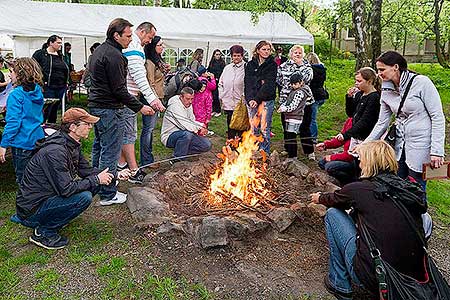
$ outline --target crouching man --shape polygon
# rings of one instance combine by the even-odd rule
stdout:
[[[167,108],[163,120],[161,131],[161,141],[166,147],[175,149],[174,150],[173,156],[181,158],[188,155],[201,153],[209,151],[211,148],[211,142],[204,136],[209,132],[202,123],[196,122],[192,106],[192,102],[194,98],[194,91],[191,87],[186,87],[181,90],[180,95],[176,95],[169,99]]]
[[[16,202],[17,215],[13,216],[12,220],[34,229],[33,233],[29,240],[36,245],[49,249],[60,249],[68,245],[68,238],[58,235],[58,230],[82,213],[91,204],[92,198],[101,185],[109,185],[113,179],[113,174],[108,172],[108,168],[102,171],[91,167],[86,159],[81,155],[81,139],[87,139],[90,130],[99,118],[88,114],[85,110],[78,108],[71,108],[64,113],[61,129],[49,137],[37,147],[37,153],[32,157],[25,170]],[[118,178],[126,178],[129,174],[129,170],[118,174]]]

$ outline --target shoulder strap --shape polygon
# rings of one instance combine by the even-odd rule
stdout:
[[[400,113],[407,96],[411,87],[412,83],[417,75],[416,73],[410,80],[408,83],[403,96],[398,109],[396,116],[397,119]]]

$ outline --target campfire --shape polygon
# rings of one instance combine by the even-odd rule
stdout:
[[[211,180],[209,190],[205,191],[209,204],[215,207],[224,207],[239,206],[242,208],[256,208],[264,206],[273,201],[277,197],[272,190],[273,186],[273,182],[268,178],[267,173],[266,153],[264,151],[258,152],[259,143],[263,140],[261,136],[257,137],[249,131],[243,134],[241,141],[233,140],[227,145],[222,148],[222,153],[217,155],[222,161],[219,165],[214,174],[210,176]]]

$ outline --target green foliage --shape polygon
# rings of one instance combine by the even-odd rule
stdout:
[[[321,60],[325,60],[331,57],[336,57],[340,54],[340,50],[334,46],[331,47],[331,43],[330,39],[323,36],[316,36],[314,40],[314,49],[315,53],[317,53],[321,59]]]

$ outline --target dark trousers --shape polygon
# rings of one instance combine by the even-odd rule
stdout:
[[[241,131],[233,129],[230,128],[231,119],[234,111],[232,110],[224,110],[225,113],[227,118],[227,135],[228,139],[233,139],[236,137],[241,137],[244,131]]]
[[[33,152],[32,150],[26,150],[18,148],[12,147],[11,149],[12,155],[12,159],[15,171],[16,177],[16,183],[20,185],[25,169],[30,159],[32,158]]]
[[[91,191],[85,191],[66,197],[54,196],[45,201],[35,213],[26,219],[21,221],[22,225],[33,228],[37,228],[39,233],[47,237],[57,234],[58,230],[75,218],[88,208],[91,203],[93,197]]]
[[[66,87],[58,88],[52,88],[45,86],[44,89],[44,98],[50,98],[59,99],[60,101],[55,102],[47,106],[44,110],[44,123],[48,122],[49,123],[56,123],[57,119],[57,114],[58,110],[61,106],[61,101],[66,91]]]
[[[219,97],[218,90],[216,87],[216,89],[212,91],[213,102],[212,107],[212,112],[219,113],[221,113],[221,109]]]
[[[356,177],[357,172],[356,167],[357,169],[355,162],[337,161],[331,161],[327,162],[325,159],[321,159],[318,164],[320,168],[324,170],[331,176],[335,178],[343,185],[353,182],[357,180],[357,175]]]
[[[312,118],[312,105],[307,105],[304,110],[304,114],[301,126],[300,127],[300,136],[303,153],[307,155],[314,152],[314,146],[313,139],[311,136],[311,131],[310,127]],[[288,157],[297,157],[297,148],[296,133],[286,132],[286,127],[285,114],[281,112],[281,120],[284,132],[284,147],[288,154],[293,156]]]

